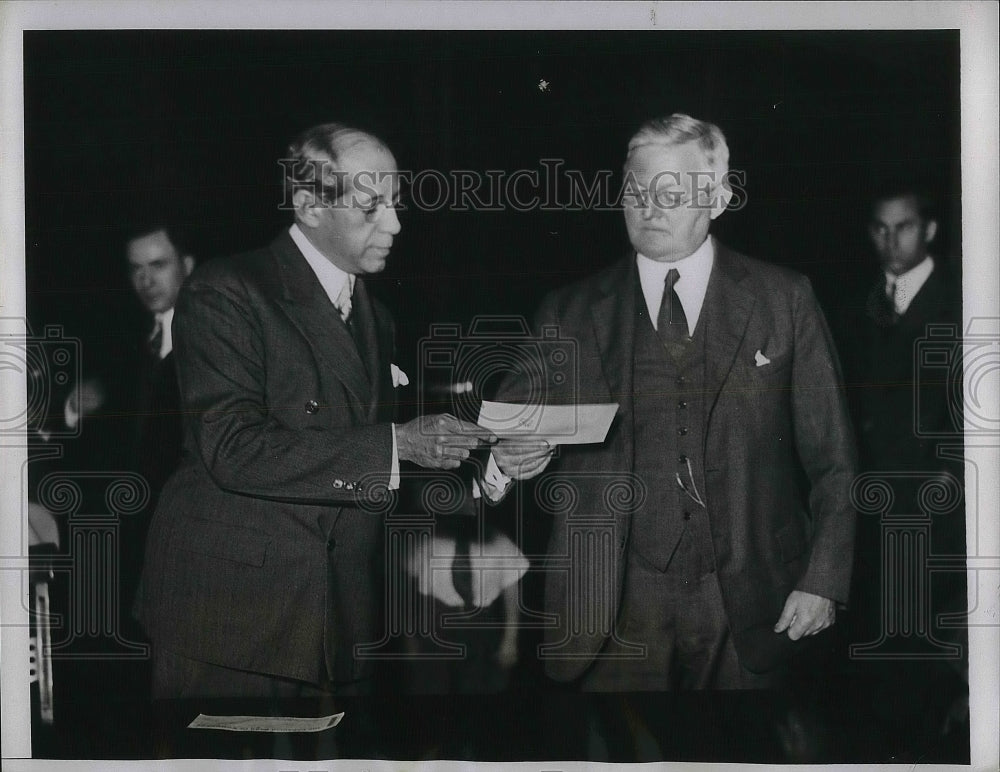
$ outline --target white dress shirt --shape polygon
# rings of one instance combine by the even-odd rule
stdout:
[[[693,335],[699,320],[714,260],[714,248],[710,236],[694,253],[680,260],[669,262],[656,261],[637,253],[637,264],[642,291],[650,319],[656,329],[667,273],[671,268],[678,269],[679,277],[674,286],[688,321],[689,334]],[[487,496],[495,501],[502,495],[512,480],[500,470],[491,452],[483,478]],[[473,494],[478,499],[482,494],[482,490],[474,479]]]
[[[354,289],[355,276],[344,271],[327,259],[306,237],[296,223],[290,227],[289,234],[317,277],[324,291],[334,306],[339,308],[337,301],[343,290],[345,282],[349,283],[351,295]],[[396,425],[391,423],[392,443],[392,458],[389,485],[390,490],[399,489],[400,477]]]
[[[894,302],[896,314],[903,315],[910,305],[913,299],[933,272],[935,265],[934,260],[928,255],[921,263],[903,274],[896,276],[890,273],[885,272],[886,284],[886,295],[891,296],[891,282],[895,281],[895,293]]]
[[[682,306],[689,325],[688,333],[693,336],[702,308],[714,260],[714,248],[710,236],[694,253],[682,259],[671,262],[657,261],[638,254],[636,259],[642,291],[651,322],[656,329],[660,307],[664,292],[666,275],[672,269],[677,269],[679,277],[674,287]]]
[[[174,307],[155,315],[156,324],[161,326],[162,332],[161,343],[158,356],[162,361],[172,350],[172,322],[174,315]]]

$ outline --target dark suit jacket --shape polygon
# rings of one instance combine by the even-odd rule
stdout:
[[[840,320],[841,349],[860,441],[862,467],[867,470],[897,470],[920,471],[955,469],[936,457],[936,450],[943,434],[961,435],[961,362],[955,362],[956,367],[922,367],[919,357],[921,345],[930,345],[945,353],[962,332],[961,283],[939,262],[903,314],[893,325],[880,324],[876,295],[884,292],[884,277],[880,272],[862,302],[844,311]],[[930,324],[953,326],[957,337],[934,341],[927,336]]]
[[[698,325],[706,325],[706,419],[702,457],[692,460],[696,485],[706,501],[716,566],[734,642],[742,663],[754,672],[770,669],[794,648],[787,635],[772,632],[790,590],[798,589],[844,602],[848,598],[855,514],[848,498],[855,471],[855,452],[837,358],[828,329],[805,276],[737,254],[716,241],[714,266]],[[546,297],[537,315],[536,325],[558,325],[561,336],[576,342],[576,378],[554,378],[533,385],[534,393],[551,402],[619,402],[620,411],[603,445],[564,446],[537,485],[562,479],[576,488],[576,495],[546,497],[556,510],[549,550],[550,557],[570,554],[569,527],[595,514],[614,515],[617,552],[611,561],[588,560],[572,572],[553,570],[546,573],[546,612],[559,615],[563,624],[547,631],[547,642],[556,646],[545,661],[549,675],[562,681],[577,677],[601,648],[616,618],[623,585],[631,512],[619,482],[630,475],[634,466],[632,372],[637,296],[634,254],[603,271]],[[590,627],[570,632],[565,624],[568,604],[599,610]],[[500,399],[524,397],[525,383],[512,377],[501,389]],[[771,361],[766,366],[755,365],[758,350]]]
[[[144,357],[140,375],[140,401],[136,424],[136,453],[134,461],[138,470],[147,480],[150,486],[154,507],[159,493],[170,474],[177,466],[182,452],[183,432],[181,413],[181,403],[176,371],[175,354],[171,352],[161,360],[154,361],[150,356]]]
[[[362,280],[356,283],[353,314],[364,338],[363,358],[305,259],[286,232],[265,249],[204,264],[184,284],[175,313],[173,336],[185,421],[185,457],[165,487],[150,529],[143,578],[142,621],[155,644],[191,658],[235,668],[317,682],[328,676],[344,681],[364,674],[349,656],[352,644],[378,641],[382,590],[378,570],[382,517],[358,507],[372,491],[385,490],[391,470],[393,392],[390,369],[394,325],[387,311],[368,296]]]
[[[126,458],[122,459],[122,466],[136,470],[146,481],[149,488],[149,505],[144,509],[120,521],[120,573],[124,608],[134,609],[150,522],[163,487],[172,472],[178,467],[182,452],[183,431],[180,398],[173,351],[161,360],[150,355],[142,339],[130,352],[136,371],[121,379],[128,387],[128,400],[125,414],[128,418],[127,437],[120,438]]]

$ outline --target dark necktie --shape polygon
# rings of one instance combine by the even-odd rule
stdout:
[[[366,371],[370,370],[365,354],[366,348],[364,338],[364,323],[359,320],[359,312],[357,299],[352,292],[351,282],[347,281],[339,296],[336,305],[341,317],[349,332],[357,350],[365,366]],[[358,292],[358,283],[355,279],[353,293]]]
[[[687,351],[691,343],[687,319],[682,305],[676,292],[675,285],[680,278],[677,269],[671,268],[666,276],[663,296],[658,314],[657,329],[658,335],[663,345],[674,358],[681,358]]]
[[[900,319],[896,309],[895,300],[897,289],[896,278],[891,278],[887,287],[881,281],[874,291],[874,302],[871,314],[876,324],[882,327],[888,327],[893,325]]]
[[[157,316],[154,329],[148,340],[148,347],[149,353],[153,359],[157,361],[160,359],[160,355],[163,339],[163,325],[161,319]]]

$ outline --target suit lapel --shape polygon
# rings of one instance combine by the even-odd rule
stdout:
[[[705,437],[707,438],[709,420],[722,388],[733,366],[756,301],[754,294],[741,283],[747,270],[737,262],[733,253],[714,239],[715,259],[702,310],[702,317],[705,322],[705,344],[706,348],[705,389],[706,404],[705,421]]]
[[[330,301],[312,270],[288,234],[283,232],[270,246],[276,258],[283,285],[279,303],[313,350],[323,378],[331,376],[340,381],[355,399],[351,406],[359,420],[365,420],[371,401],[371,386],[363,363],[349,331],[340,318],[339,313]]]
[[[947,321],[947,314],[942,314],[942,306],[947,306],[947,299],[944,293],[944,286],[940,266],[935,265],[934,269],[913,298],[905,313],[898,318],[897,325],[908,332],[921,332],[924,325],[929,321]]]
[[[631,255],[611,268],[599,284],[597,296],[591,308],[592,321],[601,357],[602,370],[612,399],[620,404],[622,442],[630,471],[634,464],[633,403],[633,365],[635,332],[636,274],[635,254]]]

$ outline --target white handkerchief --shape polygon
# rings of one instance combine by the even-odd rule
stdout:
[[[487,607],[496,601],[505,589],[519,582],[528,570],[528,560],[510,538],[501,532],[497,531],[486,536],[482,542],[474,540],[470,543],[468,562],[458,568],[471,571],[472,605],[477,608]],[[466,603],[453,584],[453,567],[456,551],[455,536],[446,534],[435,534],[430,541],[420,540],[408,557],[406,569],[415,580],[420,594],[433,597],[449,606],[460,607]]]
[[[406,374],[395,364],[390,364],[393,387],[397,388],[401,386],[405,386],[409,384],[409,380]]]
[[[755,354],[755,362],[758,367],[765,365],[770,364],[771,360],[762,354],[762,352],[758,349]]]

